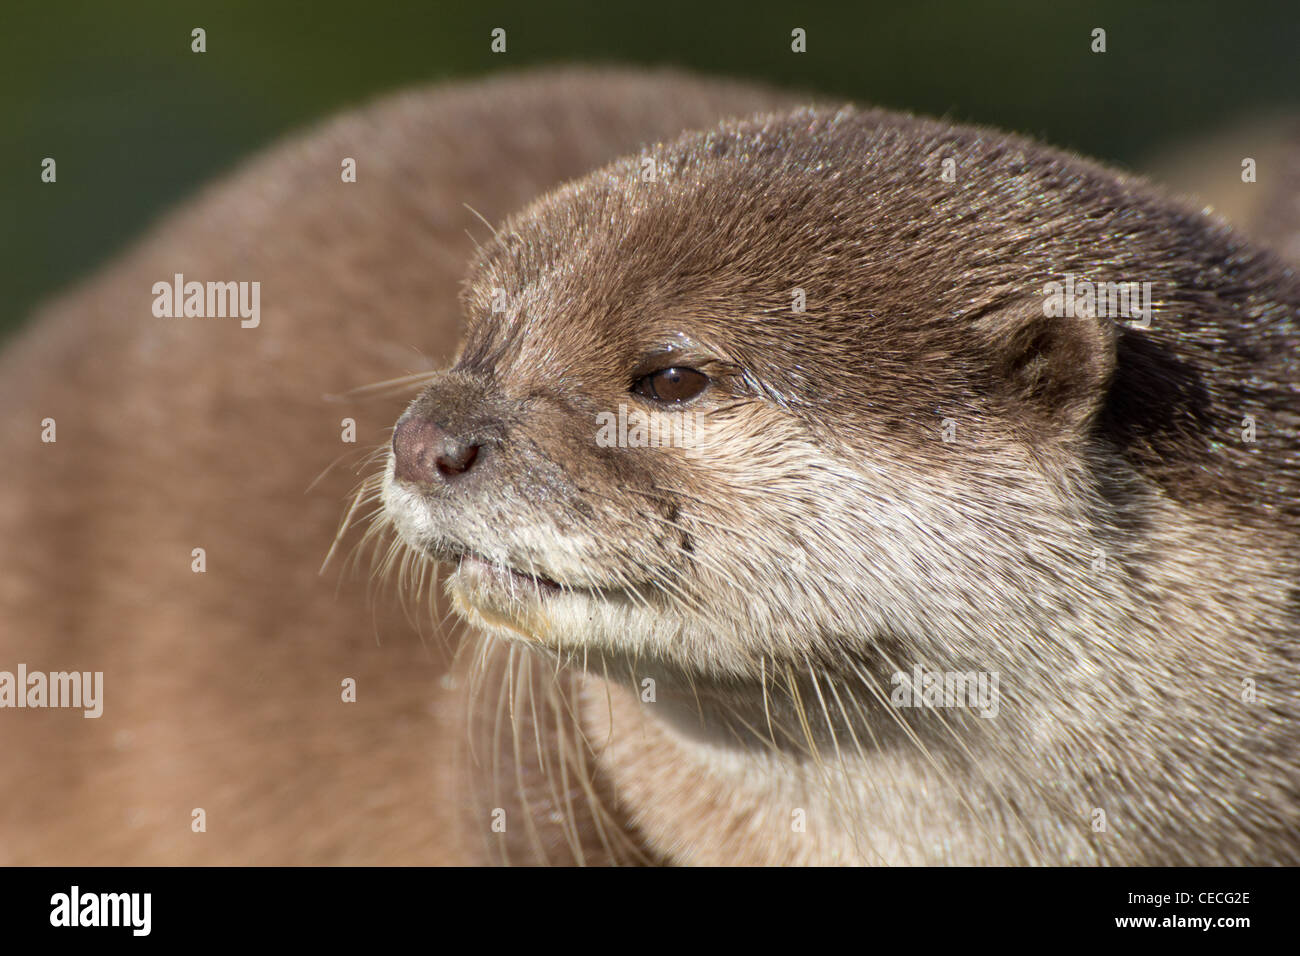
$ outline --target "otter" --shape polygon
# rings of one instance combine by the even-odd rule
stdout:
[[[0,355],[4,463],[0,484],[0,670],[103,672],[103,712],[0,709],[0,737],[9,767],[0,802],[0,862],[54,864],[909,861],[1289,860],[1294,846],[1293,477],[1287,468],[1292,288],[1274,260],[1220,221],[1185,210],[1142,183],[1018,140],[882,115],[872,171],[825,146],[755,220],[753,201],[671,209],[669,197],[722,200],[726,177],[689,184],[691,155],[732,175],[752,142],[755,184],[785,149],[757,133],[785,125],[809,97],[663,71],[558,69],[409,91],[350,112],[257,157],[163,221],[127,253],[41,310]],[[1151,321],[1040,323],[1027,281],[1058,281],[1063,266],[1080,281],[1153,281]],[[179,275],[201,282],[260,282],[260,323],[155,317],[153,286]],[[840,216],[851,188],[896,215],[866,231],[812,229],[818,209]],[[390,507],[371,528],[381,579],[352,574],[368,508],[382,508],[387,473]],[[431,573],[435,558],[453,563],[452,601],[475,626],[455,625]],[[478,246],[466,343],[454,292]],[[600,189],[620,193],[604,233],[590,217]],[[773,116],[671,145],[685,132],[756,114]],[[976,679],[927,703],[931,674]],[[1000,188],[962,160],[979,155],[1003,173]],[[820,147],[789,129],[789,162]],[[639,335],[697,331],[638,352]],[[514,226],[487,228],[559,187]],[[647,443],[644,422],[669,424],[669,442]],[[887,284],[831,288],[825,280],[856,275]],[[853,249],[881,256],[870,272],[854,272]],[[952,154],[906,153],[951,135]],[[850,361],[804,362],[829,344]],[[954,242],[927,249],[945,216]],[[338,177],[345,157],[357,160],[356,183]]]
[[[1278,256],[1137,179],[1015,136],[883,111],[803,108],[725,122],[615,162],[536,201],[498,227],[471,264],[462,296],[468,331],[451,368],[434,374],[395,425],[389,457],[367,488],[413,560],[446,563],[452,605],[487,641],[462,673],[491,736],[478,820],[503,853],[689,863],[1248,864],[1300,861],[1300,365],[1300,281]],[[690,437],[689,445],[598,438],[616,413]]]

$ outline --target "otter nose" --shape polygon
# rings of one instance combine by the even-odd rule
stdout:
[[[396,478],[414,483],[429,484],[442,480],[452,480],[468,471],[475,464],[481,446],[458,438],[430,420],[418,415],[401,419],[395,428],[392,445],[395,461]]]

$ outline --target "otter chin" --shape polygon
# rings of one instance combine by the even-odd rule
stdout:
[[[396,425],[383,484],[384,518],[412,551],[453,568],[445,582],[457,610],[491,642],[525,645],[543,676],[565,666],[567,711],[593,749],[592,765],[648,856],[672,862],[1261,863],[1300,860],[1297,744],[1300,482],[1296,349],[1300,294],[1294,271],[1211,216],[1188,210],[1146,183],[1020,138],[879,111],[808,109],[731,122],[654,146],[552,192],[500,225],[472,263],[462,296],[468,331],[451,369],[433,375]],[[1062,308],[1061,289],[1086,297]]]
[[[521,571],[477,555],[465,554],[455,562],[455,570],[446,578],[446,589],[456,610],[470,622],[484,629],[558,648],[562,646],[566,635],[570,635],[570,643],[598,644],[599,627],[627,632],[635,619],[622,614],[615,616],[615,607],[624,613],[631,599],[625,592],[609,589],[579,588],[563,585],[541,576]]]

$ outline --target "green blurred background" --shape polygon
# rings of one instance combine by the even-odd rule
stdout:
[[[1122,164],[1138,166],[1151,151],[1241,119],[1300,107],[1300,0],[1256,3],[1026,2],[801,3],[779,0],[726,3],[621,2],[607,3],[316,2],[144,0],[70,3],[0,0],[0,206],[4,219],[0,250],[5,289],[0,331],[13,327],[38,300],[103,261],[144,230],[161,211],[249,153],[292,129],[395,87],[555,62],[673,64],[1011,129]],[[489,52],[489,32],[498,25],[509,30],[506,55]],[[790,53],[790,30],[797,25],[808,30],[808,53]],[[1090,31],[1098,25],[1107,29],[1108,53],[1090,53]],[[47,155],[57,159],[57,184],[40,183],[40,162]],[[190,53],[190,30],[207,29],[207,53]]]

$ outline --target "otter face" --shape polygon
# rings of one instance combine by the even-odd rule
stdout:
[[[750,678],[779,661],[822,664],[903,643],[937,661],[988,663],[1048,620],[1089,612],[1076,596],[1108,586],[1088,579],[1094,546],[1089,477],[1076,463],[1115,366],[1113,333],[1100,321],[1045,319],[1039,293],[1063,263],[1053,259],[1053,195],[1012,150],[988,154],[988,140],[914,122],[905,131],[871,114],[805,112],[778,120],[732,125],[648,152],[656,176],[647,182],[644,159],[626,160],[556,192],[509,222],[475,261],[464,294],[469,333],[453,368],[437,375],[397,423],[384,482],[385,511],[408,546],[456,567],[446,584],[460,613],[489,631],[567,652],[659,660],[696,674]],[[921,175],[939,156],[980,150],[983,162],[962,208],[983,204],[985,217],[954,223],[949,187]],[[1024,251],[989,269],[990,234],[1013,226]],[[1064,576],[1079,608],[1051,604]],[[1125,250],[1110,242],[1097,258],[1114,264]]]

